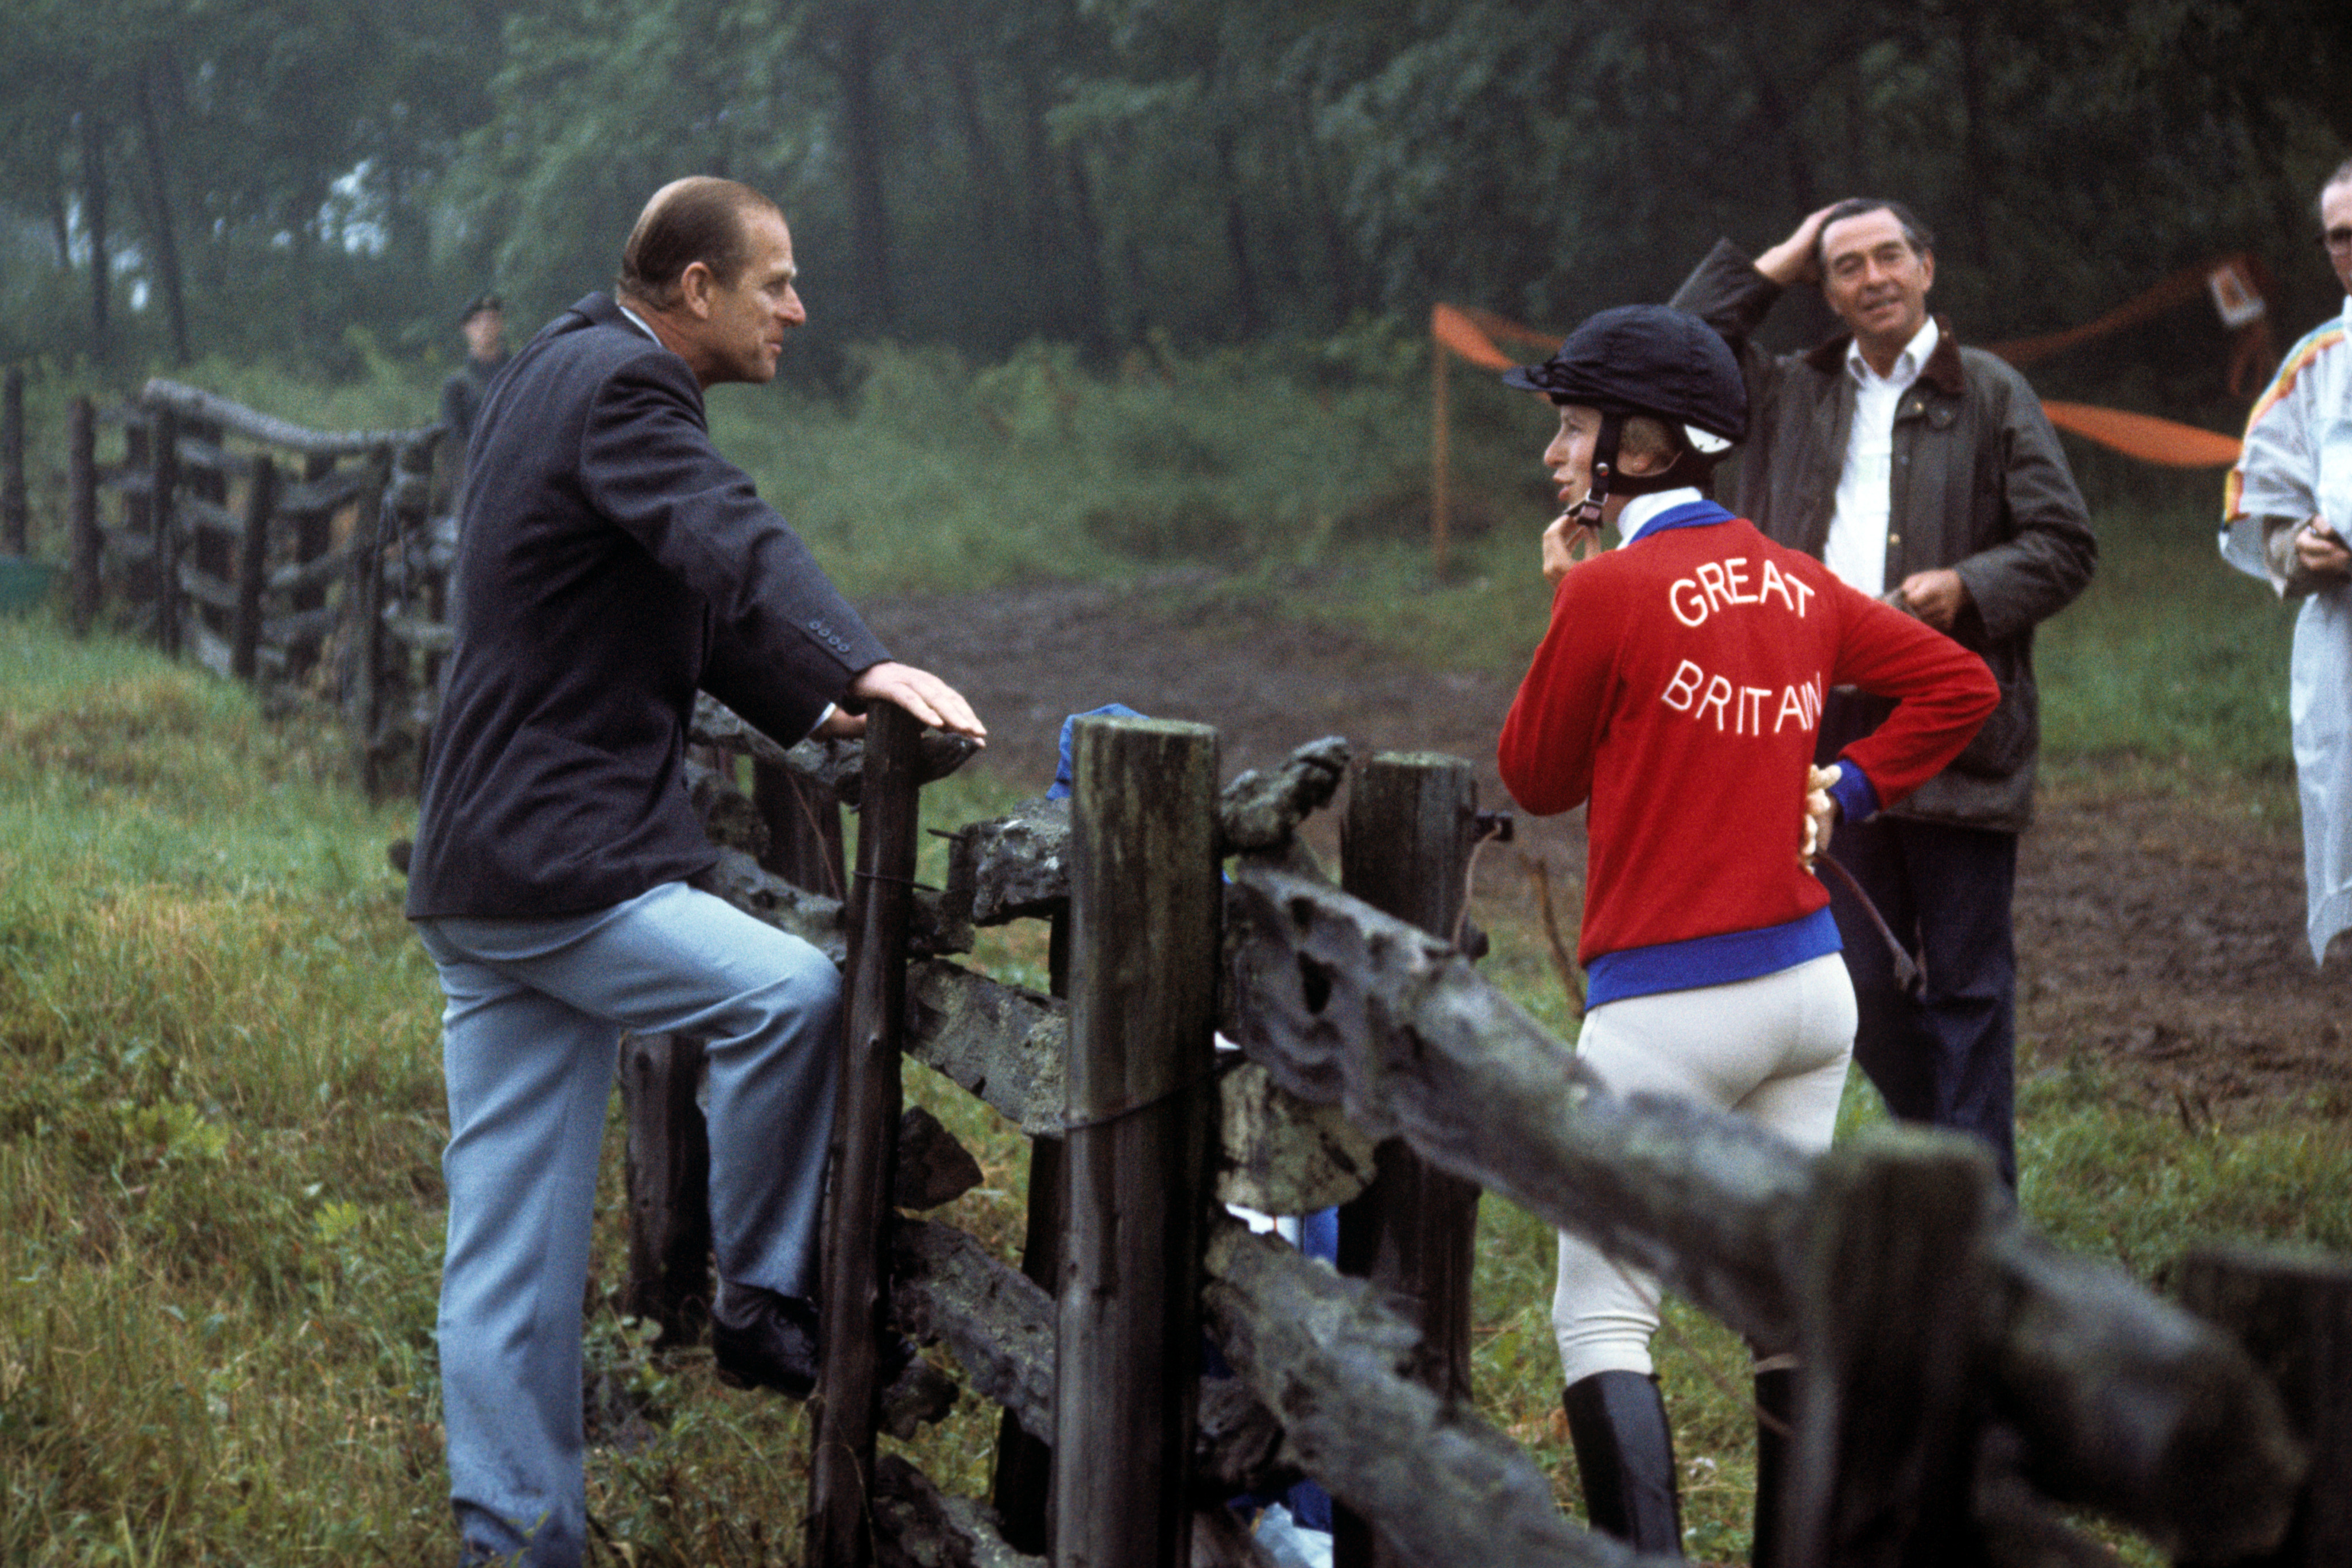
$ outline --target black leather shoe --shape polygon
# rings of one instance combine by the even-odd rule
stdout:
[[[711,1341],[719,1381],[737,1388],[765,1387],[794,1399],[806,1399],[815,1385],[822,1366],[819,1309],[814,1301],[750,1286],[722,1285],[711,1316]],[[919,1355],[917,1347],[900,1335],[886,1331],[879,1350],[879,1387],[889,1388]]]
[[[818,1312],[814,1302],[754,1287],[725,1286],[711,1314],[711,1340],[719,1378],[731,1387],[767,1387],[795,1400],[806,1398],[814,1385],[821,1364]]]

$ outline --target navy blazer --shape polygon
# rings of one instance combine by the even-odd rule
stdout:
[[[702,871],[717,859],[682,788],[683,751],[698,687],[786,744],[803,737],[857,673],[890,655],[824,576],[801,538],[710,444],[701,391],[685,361],[631,324],[609,298],[592,294],[554,320],[514,357],[488,390],[470,452],[450,611],[457,638],[433,737],[410,871],[408,916],[542,917],[599,909]]]

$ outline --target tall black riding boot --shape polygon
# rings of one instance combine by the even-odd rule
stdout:
[[[1682,1557],[1682,1539],[1671,1431],[1655,1379],[1628,1371],[1605,1371],[1582,1378],[1564,1390],[1563,1402],[1591,1527],[1645,1552]]]
[[[1787,1479],[1790,1439],[1795,1428],[1795,1369],[1784,1367],[1756,1374],[1754,1380],[1754,1400],[1760,1414],[1758,1426],[1753,1537],[1750,1562],[1753,1568],[1777,1568],[1782,1558],[1782,1490]],[[1778,1421],[1789,1435],[1776,1429],[1765,1417]]]

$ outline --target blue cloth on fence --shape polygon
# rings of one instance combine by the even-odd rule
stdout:
[[[1074,791],[1073,744],[1075,725],[1078,719],[1090,716],[1144,718],[1148,716],[1122,704],[1112,703],[1068,716],[1062,725],[1059,737],[1059,759],[1057,771],[1045,797],[1050,800],[1068,799]]]

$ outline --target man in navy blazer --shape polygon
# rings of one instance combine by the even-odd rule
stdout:
[[[580,1342],[595,1177],[620,1030],[688,1033],[707,1041],[710,1206],[719,1281],[712,1337],[721,1376],[803,1396],[816,1368],[817,1218],[840,1027],[838,972],[814,948],[688,885],[716,861],[681,783],[688,715],[701,688],[779,739],[859,733],[865,703],[889,700],[928,724],[985,739],[971,706],[937,677],[892,661],[789,527],[709,443],[702,392],[719,382],[772,380],[786,331],[803,321],[789,233],[772,202],[736,183],[698,177],[656,192],[627,240],[615,298],[592,293],[541,330],[489,386],[470,454],[451,603],[456,642],[423,795],[406,908],[444,985],[449,1215],[438,1333],[452,1498],[467,1560],[577,1565],[585,1532]]]

